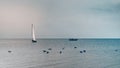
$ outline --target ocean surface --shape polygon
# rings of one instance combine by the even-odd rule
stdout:
[[[0,40],[0,68],[120,68],[120,39],[80,39],[77,41],[70,41],[67,39],[41,39],[37,40],[37,43],[32,43],[32,41],[31,40],[17,39],[12,40],[12,39],[10,40]]]

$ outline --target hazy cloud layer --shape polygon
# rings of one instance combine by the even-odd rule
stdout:
[[[38,38],[68,38],[72,37],[81,38],[116,38],[120,37],[120,30],[119,32],[120,26],[120,1],[118,0],[0,0],[0,34],[1,34],[0,38],[30,38],[31,36],[31,24],[34,23],[36,28],[36,34]]]

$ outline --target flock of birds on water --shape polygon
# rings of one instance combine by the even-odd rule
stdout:
[[[52,48],[48,48],[48,50],[43,50],[43,53],[49,54],[50,52],[48,52],[52,50]],[[74,39],[74,38],[68,39],[69,41],[78,41],[78,39]],[[64,50],[65,48],[62,48],[62,50],[61,51],[59,51],[59,54],[62,54],[63,52],[62,50]],[[86,53],[86,50],[82,50],[82,51],[80,51],[80,53]],[[75,46],[74,49],[78,48]],[[48,51],[48,50],[50,50]]]
[[[48,48],[48,50],[43,50],[43,53],[49,54],[51,52],[48,52],[52,50],[52,48]],[[63,49],[59,51],[59,54],[62,54],[64,49],[66,48],[61,48]],[[80,51],[80,53],[85,53],[86,51],[87,50],[84,50]],[[77,47],[74,47],[75,50]]]
[[[43,50],[43,53],[49,54],[52,49],[53,48],[48,48],[47,50]],[[62,54],[64,52],[62,50],[66,49],[64,48],[63,47],[61,51],[59,51],[59,54]],[[86,53],[86,50],[81,50],[80,53]],[[8,53],[12,53],[12,51],[10,50],[8,50]],[[75,50],[77,47],[74,47]]]
[[[43,50],[43,53],[49,54],[52,49],[53,48],[48,48],[47,50]],[[79,53],[86,53],[88,51],[84,50],[80,50]],[[62,54],[64,49],[66,48],[61,48],[63,49],[59,51],[59,54]],[[8,50],[8,53],[12,53],[12,51],[10,50]],[[116,49],[113,51],[118,52],[118,49]],[[76,45],[74,48],[75,49],[77,49]]]

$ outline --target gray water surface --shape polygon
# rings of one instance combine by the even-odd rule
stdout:
[[[66,39],[41,39],[37,40],[37,43],[32,43],[31,40],[0,40],[0,68],[119,68],[120,66],[120,39],[80,39],[77,41],[70,41]],[[44,49],[50,53],[43,52]],[[86,52],[83,52],[81,53],[79,52],[84,50],[86,50]],[[61,54],[60,52],[61,50]],[[75,47],[77,48],[74,48]]]

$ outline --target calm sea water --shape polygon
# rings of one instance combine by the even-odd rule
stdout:
[[[31,40],[19,40],[15,39],[17,40],[0,40],[0,68],[120,68],[120,39],[80,39],[77,41],[70,41],[66,39],[41,39],[37,40],[37,43],[32,43]],[[45,51],[47,52],[44,52]]]

